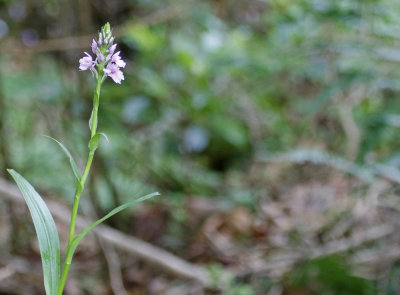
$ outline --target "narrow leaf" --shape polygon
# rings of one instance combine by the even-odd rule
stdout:
[[[100,132],[102,133],[97,133],[99,134],[105,138],[108,144],[110,142],[108,136],[104,133]]]
[[[102,135],[109,143],[109,140],[106,134],[104,133],[96,133],[90,140],[88,145],[90,153],[92,154],[96,151],[97,147],[98,149],[99,141]]]
[[[45,289],[46,291],[46,295],[54,295],[56,294],[60,278],[60,245],[58,233],[53,219],[50,212],[42,198],[40,196],[30,184],[22,176],[12,169],[6,170],[11,174],[23,195],[31,214],[38,239],[41,255]]]
[[[124,204],[114,209],[102,218],[93,223],[80,232],[79,235],[77,235],[69,246],[71,251],[69,251],[71,258],[81,240],[85,237],[87,233],[101,223],[114,215],[131,206],[138,203],[153,197],[156,196],[161,195],[157,192],[153,192],[155,193],[152,193]]]
[[[90,139],[90,140],[88,145],[90,154],[93,154],[96,150],[97,149],[99,144],[99,140],[101,136],[101,134],[97,133]]]
[[[93,110],[92,109],[91,115],[89,121],[88,125],[89,123],[89,128],[91,131],[92,127],[93,114]]]
[[[79,183],[80,182],[82,177],[77,166],[75,161],[68,149],[60,142],[57,140],[49,136],[45,135],[42,135],[56,142],[61,148],[67,156],[69,159],[70,164],[74,174]]]

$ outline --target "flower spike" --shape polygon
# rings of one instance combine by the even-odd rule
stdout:
[[[103,74],[103,79],[109,77],[116,83],[121,84],[121,81],[124,80],[124,75],[121,69],[125,67],[126,65],[125,61],[120,57],[120,51],[115,53],[116,48],[118,44],[113,44],[114,38],[112,34],[111,28],[109,23],[107,23],[100,29],[98,40],[93,39],[92,41],[91,48],[93,53],[97,57],[93,60],[92,56],[89,53],[85,52],[86,56],[82,57],[79,61],[79,69],[82,71],[86,70],[90,70],[97,79],[98,74]]]

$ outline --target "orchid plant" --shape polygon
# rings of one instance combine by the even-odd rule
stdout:
[[[68,275],[75,250],[80,242],[86,234],[100,223],[121,211],[137,203],[160,194],[156,192],[131,201],[116,208],[102,218],[93,223],[75,236],[76,222],[80,199],[88,177],[96,149],[98,148],[100,137],[106,135],[97,132],[98,118],[98,112],[100,100],[100,93],[101,87],[106,78],[110,77],[115,83],[120,84],[124,79],[124,75],[121,69],[127,65],[120,56],[120,51],[115,52],[117,44],[113,43],[114,39],[109,22],[102,27],[97,41],[93,39],[91,48],[95,58],[86,52],[84,57],[79,60],[79,68],[81,71],[90,70],[97,82],[93,100],[93,107],[91,116],[89,120],[90,138],[88,145],[89,152],[85,168],[82,175],[73,157],[66,147],[60,142],[53,139],[62,149],[68,158],[76,181],[75,193],[70,222],[69,235],[68,242],[66,246],[64,264],[61,272],[60,240],[56,226],[51,214],[44,201],[29,182],[13,169],[8,169],[21,191],[31,213],[39,243],[43,272],[44,284],[46,295],[62,295]]]

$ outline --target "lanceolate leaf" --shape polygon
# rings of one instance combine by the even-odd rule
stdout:
[[[7,169],[14,179],[22,193],[30,211],[34,224],[39,243],[42,262],[44,281],[46,295],[54,295],[56,294],[60,278],[60,245],[58,233],[53,219],[50,212],[42,198],[40,196],[30,184],[22,176],[12,169]]]
[[[96,133],[90,140],[88,145],[90,153],[93,154],[95,154],[94,153],[98,147],[99,143],[99,141],[102,135],[109,143],[109,140],[106,134],[104,133]]]
[[[89,124],[89,128],[91,131],[92,127],[93,113],[93,110],[92,110],[90,118],[88,124]]]
[[[81,180],[81,175],[74,159],[69,151],[62,143],[55,139],[49,136],[45,135],[44,136],[56,142],[61,148],[67,156],[69,159],[70,164],[72,169],[75,176],[79,183]]]
[[[71,251],[69,251],[71,258],[75,251],[80,241],[85,237],[87,233],[101,223],[114,215],[131,206],[138,203],[150,198],[160,195],[158,192],[153,192],[155,193],[152,193],[122,205],[114,209],[102,218],[93,223],[82,231],[79,235],[77,235],[69,246]],[[68,260],[68,257],[65,259]]]
[[[108,144],[110,142],[108,136],[104,133],[100,132],[102,133],[97,133],[99,134],[105,138]]]
[[[94,154],[94,153],[98,147],[100,136],[101,138],[101,134],[97,133],[90,139],[90,140],[88,145],[90,154]]]

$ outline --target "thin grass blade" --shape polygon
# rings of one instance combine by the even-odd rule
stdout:
[[[49,136],[45,135],[42,135],[56,142],[61,148],[67,156],[69,159],[70,165],[75,176],[78,181],[79,182],[80,182],[82,177],[80,172],[73,157],[67,148],[59,141]]]
[[[76,236],[72,242],[69,246],[71,251],[69,251],[71,258],[75,251],[80,241],[85,237],[88,232],[104,221],[116,214],[131,206],[153,197],[156,196],[161,195],[157,192],[153,192],[155,193],[152,193],[124,204],[114,209],[102,218],[93,223],[80,232],[80,234]]]

